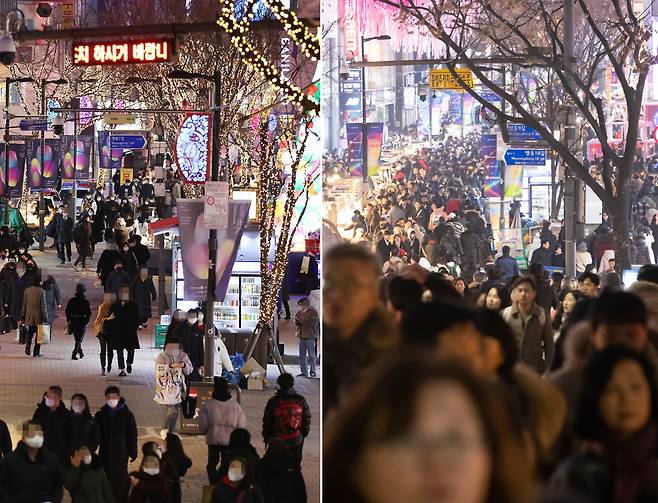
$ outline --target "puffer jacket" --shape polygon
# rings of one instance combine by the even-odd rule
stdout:
[[[228,446],[231,432],[237,428],[246,428],[247,424],[247,418],[241,406],[233,397],[225,401],[214,399],[209,400],[203,404],[200,410],[198,421],[200,429],[206,436],[206,441],[208,445],[219,445]]]

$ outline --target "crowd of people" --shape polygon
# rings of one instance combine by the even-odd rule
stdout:
[[[578,248],[578,277],[565,277],[559,268],[564,266],[561,225],[547,222],[536,230],[537,238],[526,249],[527,268],[508,246],[494,246],[482,189],[484,178],[476,136],[462,140],[449,138],[439,147],[399,161],[388,183],[364,201],[364,210],[353,213],[349,240],[325,251],[323,295],[323,412],[325,416],[323,490],[325,501],[388,503],[400,501],[519,502],[621,502],[658,501],[658,372],[658,269],[651,257],[653,186],[649,169],[637,168],[633,210],[633,262],[641,265],[635,283],[623,286],[615,259],[608,216]],[[523,219],[518,207],[512,208],[510,220]]]

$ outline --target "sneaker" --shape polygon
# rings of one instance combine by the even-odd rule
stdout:
[[[30,356],[30,349],[27,345],[25,348],[25,354],[28,356]]]
[[[125,376],[127,375],[125,371],[123,370],[121,370],[119,374],[119,376]]]
[[[80,359],[84,358],[84,354],[81,350],[79,353],[79,355]]]
[[[73,353],[75,354],[72,354],[72,360],[78,360],[77,354]]]
[[[132,371],[132,366],[131,364],[127,364],[127,369],[126,369],[129,375]]]
[[[310,377],[314,378],[316,377],[316,373],[312,371],[310,373]]]

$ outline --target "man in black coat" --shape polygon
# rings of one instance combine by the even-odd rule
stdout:
[[[100,429],[101,435],[99,454],[100,459],[115,494],[127,484],[129,479],[127,470],[128,460],[132,462],[137,458],[137,428],[134,416],[126,404],[125,399],[121,397],[119,388],[115,386],[110,386],[105,391],[106,404],[95,414],[95,420]]]
[[[384,237],[376,243],[376,253],[379,260],[382,265],[388,261],[390,257],[391,249],[393,246],[393,235],[388,229],[384,231]]]
[[[204,356],[203,335],[199,329],[197,323],[199,320],[199,311],[195,309],[190,309],[187,313],[187,321],[180,323],[172,333],[172,337],[181,344],[182,349],[188,356],[193,366],[193,370],[187,379],[191,381],[200,381],[203,374]]]
[[[124,269],[123,260],[120,258],[114,262],[114,270],[108,274],[105,281],[104,290],[107,293],[111,293],[118,294],[118,290],[123,287],[129,287],[131,283],[131,279],[128,273]]]
[[[32,421],[40,425],[44,435],[44,447],[54,454],[61,464],[62,468],[66,467],[68,463],[69,450],[68,433],[68,425],[70,412],[62,401],[62,387],[56,386],[51,386],[33,414]]]
[[[151,302],[157,300],[157,296],[155,287],[151,278],[149,277],[147,268],[141,268],[138,276],[132,284],[131,289],[131,294],[132,298],[137,305],[139,313],[139,328],[146,328],[148,321],[152,315],[152,309]]]
[[[291,451],[298,461],[298,466],[301,466],[303,444],[310,431],[311,419],[311,411],[306,399],[294,390],[294,377],[290,374],[283,373],[278,377],[277,382],[280,388],[274,397],[268,399],[263,418],[263,438],[266,445],[271,438],[280,438],[286,442]]]
[[[150,258],[150,253],[148,247],[141,243],[142,237],[137,235],[128,240],[128,244],[135,257],[137,261],[139,266],[145,266]]]
[[[107,279],[110,274],[114,269],[117,262],[121,262],[121,256],[117,248],[115,243],[109,243],[107,248],[102,252],[97,265],[97,273],[98,277],[101,281],[101,283],[105,288]]]
[[[117,351],[118,364],[120,371],[119,376],[126,376],[126,371],[131,374],[135,350],[140,348],[137,332],[139,324],[139,312],[136,303],[130,300],[130,290],[128,286],[122,286],[119,290],[118,295],[119,301],[112,306],[111,311],[115,316],[113,324],[113,333],[111,337],[111,341],[112,349]],[[124,349],[127,353],[127,367],[124,358]]]
[[[62,214],[62,218],[58,223],[56,231],[57,236],[56,239],[58,243],[58,255],[62,264],[64,264],[67,257],[69,263],[71,260],[71,244],[73,241],[73,228],[74,224],[73,220],[69,214],[68,209],[64,206]]]
[[[541,240],[541,247],[535,250],[534,251],[531,256],[531,264],[538,263],[545,267],[550,267],[552,259],[552,254],[550,242],[547,240]]]
[[[22,430],[23,435],[15,450],[0,461],[0,502],[45,502],[60,503],[63,497],[64,471],[54,454],[47,449],[42,447],[44,438],[41,426],[33,421],[24,422]]]

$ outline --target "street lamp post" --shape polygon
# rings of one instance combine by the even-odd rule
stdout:
[[[217,230],[212,228],[209,230],[208,251],[208,279],[205,324],[206,330],[204,344],[205,348],[204,355],[204,379],[212,382],[214,375],[215,339],[214,310],[216,277],[215,272],[215,264],[217,252]],[[221,75],[218,69],[213,75],[207,75],[179,70],[175,70],[168,75],[169,78],[184,79],[202,79],[213,83],[213,109],[211,131],[212,136],[211,167],[211,181],[227,181],[229,176],[224,176],[226,172],[219,173],[220,154],[219,147],[219,125],[221,118]]]
[[[45,132],[43,129],[40,133],[40,156],[41,182],[39,198],[39,226],[41,230],[40,234],[39,249],[40,251],[44,251],[45,247],[45,212],[44,189],[45,181],[43,177],[44,167]],[[41,111],[42,115],[47,116],[46,103],[46,86],[49,84],[54,84],[58,85],[63,84],[68,84],[67,80],[61,78],[54,80],[41,79]]]
[[[10,115],[9,111],[10,99],[10,87],[11,83],[35,82],[32,78],[27,77],[19,78],[13,78],[7,77],[5,80],[5,108],[4,106],[5,122],[4,149],[4,225],[9,226],[9,203],[10,199],[9,192],[9,157],[10,125]]]
[[[365,66],[361,66],[361,87],[362,137],[362,170],[363,182],[367,182],[368,178],[368,142],[367,138],[368,132],[366,112],[366,80]],[[371,37],[364,37],[362,34],[361,39],[361,57],[364,62],[365,60],[365,43],[374,40],[389,40],[392,38],[388,35],[383,35]]]

